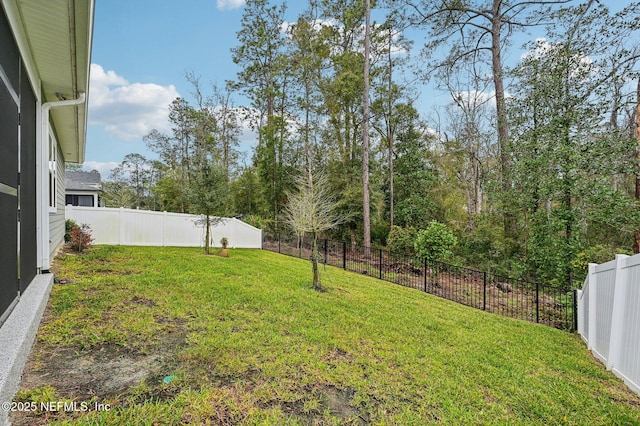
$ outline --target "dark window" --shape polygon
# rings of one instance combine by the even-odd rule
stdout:
[[[0,77],[0,325],[4,320],[17,297],[19,292],[18,279],[19,275],[18,242],[18,158],[18,107],[15,95],[18,85],[19,57],[17,49],[2,7],[0,7],[0,65],[9,82]]]
[[[21,168],[20,191],[20,220],[21,224],[20,245],[21,291],[24,291],[35,276],[37,271],[36,196],[36,100],[32,90],[24,67],[21,67],[22,76],[20,80],[20,105],[21,119],[20,130]]]
[[[94,195],[66,195],[66,199],[65,204],[75,206],[94,207]]]

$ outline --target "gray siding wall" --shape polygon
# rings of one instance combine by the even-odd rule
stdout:
[[[57,159],[57,183],[56,188],[57,212],[49,214],[50,230],[49,245],[51,262],[52,261],[57,251],[62,245],[64,243],[65,223],[65,163],[64,158],[59,146],[57,145],[58,154]]]

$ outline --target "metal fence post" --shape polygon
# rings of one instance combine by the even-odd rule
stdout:
[[[424,291],[426,294],[427,290],[427,261],[426,256],[423,260],[424,278]]]
[[[394,252],[388,251],[385,259],[384,248],[379,248],[379,278],[429,293],[433,290],[442,297],[467,305],[469,296],[465,296],[466,302],[458,302],[462,285],[466,285],[468,279],[476,285],[482,273],[482,305],[477,304],[480,291],[474,291],[471,297],[472,307],[495,313],[494,302],[506,300],[509,304],[508,312],[497,312],[510,317],[516,308],[516,318],[523,316],[532,321],[531,303],[530,298],[534,283],[527,282],[526,294],[518,292],[514,295],[502,295],[503,291],[496,291],[494,295],[491,289],[487,289],[488,285],[502,285],[497,277],[487,272],[463,268],[456,269],[452,265],[436,262],[430,263],[426,257],[422,260],[423,283],[419,283],[420,266],[419,257],[394,257]],[[542,314],[543,323],[552,326],[580,331],[584,322],[588,321],[588,336],[582,335],[591,351],[596,343],[597,325],[594,315],[586,315],[596,310],[596,298],[597,276],[594,264],[589,264],[589,297],[582,298],[580,290],[559,292],[535,282],[535,322],[540,323]],[[342,241],[342,269],[361,272],[371,275],[375,266],[372,253],[365,259],[361,258],[360,246]],[[559,320],[552,318],[545,308],[545,303],[549,300],[557,301],[561,296],[564,307],[564,317]],[[339,267],[339,241],[332,241],[332,262],[328,262],[329,254],[329,240],[325,237],[324,246],[325,263]],[[291,241],[284,240],[286,254],[293,256],[298,252],[301,258],[304,239],[297,237],[299,250],[292,246],[293,237],[288,237]],[[282,233],[273,234],[262,233],[263,243],[274,242],[277,236],[278,253],[282,253]],[[620,336],[616,336],[609,344],[614,359],[619,342]],[[352,257],[351,261],[356,263],[348,269],[348,251],[352,251],[356,257]],[[383,262],[389,262],[394,271],[390,275],[390,270],[385,273]],[[624,300],[623,293],[616,288],[616,301]],[[580,309],[588,299],[589,308]],[[436,291],[436,287],[440,286],[440,281],[445,285]],[[573,316],[569,317],[569,311],[573,307]],[[522,306],[521,299],[526,302],[526,306]],[[619,322],[620,318],[614,319],[613,323]],[[627,272],[620,270],[620,276]],[[513,302],[518,302],[518,306],[513,306]],[[566,300],[573,296],[573,301]],[[320,246],[314,246],[320,251]]]
[[[346,242],[343,241],[343,269],[347,270],[346,269]]]
[[[539,323],[539,282],[536,282],[536,323]]]
[[[487,282],[487,272],[485,271],[483,271],[483,310],[487,311],[486,310],[486,300]]]

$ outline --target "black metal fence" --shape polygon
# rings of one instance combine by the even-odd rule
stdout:
[[[407,254],[394,253],[386,249],[370,248],[367,254],[364,247],[349,243],[323,239],[318,241],[319,252],[322,263],[416,289],[472,307],[490,312],[571,331],[577,329],[576,298],[574,290],[552,287],[440,262],[432,262]],[[264,233],[263,249],[308,260],[311,256],[312,239]]]

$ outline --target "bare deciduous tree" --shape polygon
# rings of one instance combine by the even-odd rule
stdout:
[[[319,291],[323,290],[320,280],[318,265],[319,256],[317,243],[318,235],[335,227],[344,222],[345,218],[337,216],[337,204],[330,195],[327,177],[321,174],[314,177],[311,170],[296,179],[296,191],[287,194],[289,202],[285,209],[285,221],[300,238],[308,234],[312,239],[312,254],[313,288]]]

